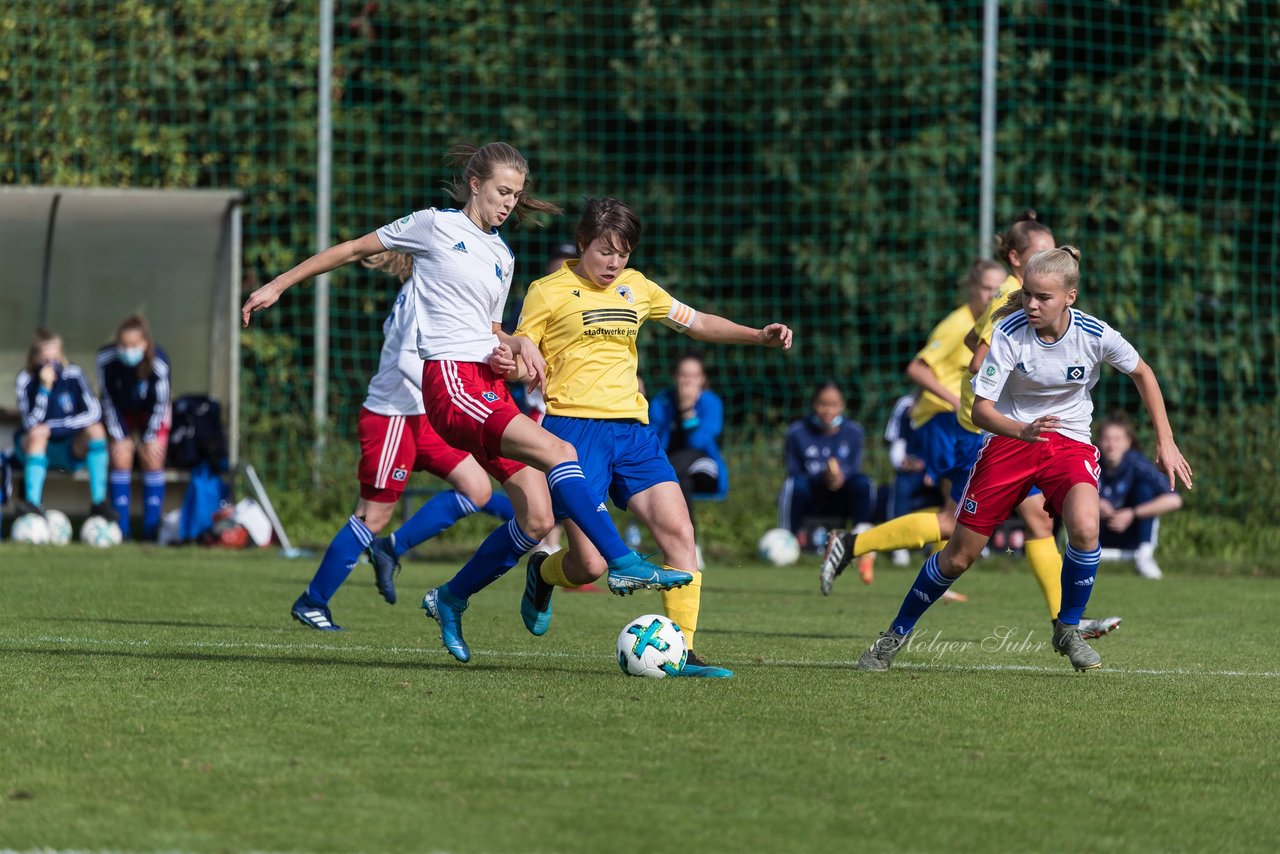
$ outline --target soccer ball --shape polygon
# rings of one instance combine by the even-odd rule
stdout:
[[[775,528],[766,532],[760,539],[757,546],[757,552],[760,557],[775,566],[788,566],[795,563],[798,559],[800,554],[800,547],[796,538],[790,531],[780,528]]]
[[[687,658],[687,644],[680,627],[665,616],[652,614],[635,618],[622,629],[617,642],[617,656],[619,665],[623,672],[631,676],[657,678],[676,675],[684,666]]]
[[[44,516],[34,513],[28,513],[17,518],[14,522],[10,533],[11,539],[15,542],[31,544],[47,544],[50,539],[50,531],[48,523]]]
[[[81,528],[80,537],[82,542],[95,547],[106,548],[120,544],[122,540],[122,533],[117,523],[110,521],[100,516],[90,516]]]
[[[49,542],[54,545],[61,546],[67,545],[73,537],[73,527],[68,517],[60,511],[51,509],[45,512],[45,517],[49,532]]]

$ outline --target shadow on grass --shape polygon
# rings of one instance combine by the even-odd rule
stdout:
[[[598,675],[605,678],[605,673],[595,674],[591,671],[539,664],[532,667],[527,663],[507,664],[484,662],[464,664],[442,661],[418,661],[353,659],[329,657],[283,656],[260,656],[226,653],[104,649],[89,649],[71,646],[54,648],[12,646],[3,648],[9,653],[39,656],[64,657],[115,658],[206,663],[254,663],[270,665],[345,667],[366,669],[374,667],[415,672],[434,671],[461,673],[472,672],[504,672],[527,674],[533,669],[543,672],[555,672],[569,675]],[[608,679],[616,674],[610,673]]]
[[[75,623],[80,624],[90,623],[97,624],[145,626],[173,628],[232,629],[253,629],[268,630],[279,628],[279,626],[266,626],[251,624],[231,624],[209,623],[193,621],[128,619],[115,618],[65,617],[38,617],[29,619],[34,622]]]

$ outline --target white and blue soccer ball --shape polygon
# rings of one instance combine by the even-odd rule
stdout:
[[[49,543],[59,546],[66,546],[73,539],[74,530],[71,522],[66,514],[58,510],[51,509],[45,512],[45,517],[49,532]]]
[[[117,523],[100,516],[91,516],[86,520],[81,529],[80,534],[81,541],[89,545],[100,548],[108,548],[119,544],[122,540],[122,533]]]
[[[798,560],[800,553],[799,542],[791,532],[782,528],[774,528],[766,532],[759,540],[757,546],[757,553],[762,559],[775,566],[788,566],[793,564]]]
[[[678,674],[683,669],[687,658],[687,643],[682,631],[678,625],[663,615],[651,614],[639,617],[629,622],[620,633],[617,642],[617,659],[622,672],[635,677],[662,678]]]
[[[14,542],[30,544],[47,544],[50,540],[50,531],[48,523],[44,516],[34,513],[28,513],[16,518],[10,532],[10,537]]]

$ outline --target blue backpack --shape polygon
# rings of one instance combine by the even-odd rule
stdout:
[[[214,515],[228,496],[228,490],[221,477],[216,474],[209,463],[201,462],[192,470],[191,478],[185,493],[179,524],[179,542],[194,542],[199,536],[212,527]]]

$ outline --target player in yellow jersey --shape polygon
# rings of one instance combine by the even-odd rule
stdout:
[[[837,534],[830,538],[820,574],[820,588],[823,595],[829,595],[836,576],[843,568],[841,562],[846,540],[857,537],[889,539],[929,537],[928,543],[945,537],[954,523],[956,495],[962,488],[981,440],[978,435],[961,427],[957,420],[962,382],[967,378],[972,351],[965,345],[965,337],[1005,280],[1004,268],[994,261],[980,260],[973,263],[966,276],[968,300],[935,326],[924,346],[907,366],[906,375],[922,389],[910,417],[927,476],[943,493],[945,504],[941,510],[907,514],[859,534]],[[874,551],[861,553],[859,571],[865,583],[871,583]]]
[[[1012,270],[964,340],[965,346],[974,353],[963,376],[957,420],[963,429],[977,435],[982,431],[971,420],[974,395],[970,380],[977,371],[988,350],[994,325],[993,315],[1020,291],[1026,263],[1039,251],[1056,247],[1052,231],[1040,221],[1035,210],[1027,209],[1020,214],[1005,232],[997,237],[997,255]],[[923,511],[900,517],[859,535],[847,532],[831,536],[821,571],[824,586],[841,573],[852,559],[887,549],[916,548],[947,539],[955,526],[954,516]],[[1026,528],[1025,552],[1052,618],[1056,618],[1060,607],[1062,559],[1053,536],[1053,523],[1044,507],[1043,495],[1034,490],[1017,508]],[[1096,638],[1113,631],[1121,622],[1119,617],[1081,620],[1080,628],[1083,638]],[[962,495],[965,484],[962,479],[953,491]],[[976,454],[964,464],[966,471],[976,460]]]
[[[515,334],[534,343],[546,361],[545,394],[547,414],[542,426],[578,449],[582,468],[603,509],[606,498],[636,516],[652,533],[669,567],[686,567],[694,576],[691,585],[663,593],[665,614],[682,627],[690,648],[683,676],[732,677],[732,671],[708,665],[695,653],[702,574],[696,570],[694,530],[676,475],[648,422],[648,404],[638,389],[636,336],[645,320],[653,320],[702,342],[755,344],[773,348],[790,348],[793,332],[780,322],[756,329],[696,310],[672,298],[663,288],[626,265],[642,234],[639,216],[620,200],[608,198],[589,201],[575,234],[581,260],[568,260],[558,271],[531,284]],[[556,586],[572,588],[597,580],[605,570],[604,559],[583,533],[557,506],[557,519],[564,519],[568,548],[549,555],[536,552],[529,560],[521,611],[526,627],[535,635],[545,634],[551,618],[551,594]],[[495,351],[494,367],[509,370],[517,367],[509,352]]]

